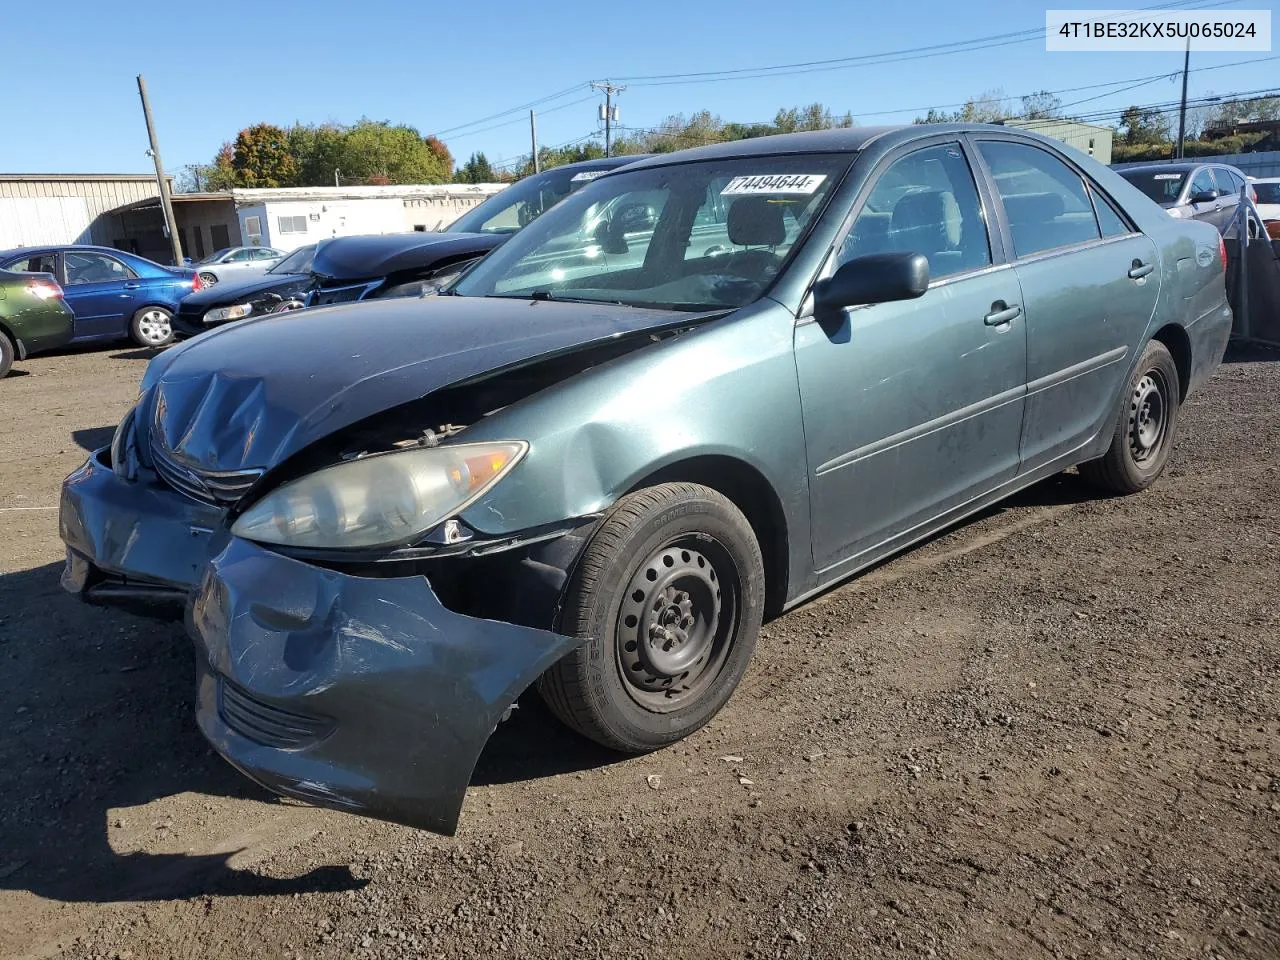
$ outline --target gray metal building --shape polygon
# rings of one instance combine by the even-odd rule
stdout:
[[[1110,164],[1114,132],[1113,128],[1066,119],[1047,119],[1033,120],[1011,119],[1003,121],[1002,125],[1024,129],[1065,142],[1104,164]]]
[[[90,243],[112,246],[124,237],[123,226],[111,212],[138,201],[159,196],[155,175],[139,174],[0,174],[0,249],[41,244]]]

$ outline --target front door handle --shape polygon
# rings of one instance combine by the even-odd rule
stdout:
[[[141,284],[136,282],[128,282],[123,285],[123,289],[128,290],[134,290],[140,288]]]
[[[1021,307],[1017,305],[1009,306],[1003,301],[997,301],[992,304],[992,311],[984,317],[984,323],[989,326],[998,326],[1007,324],[1021,315]]]
[[[1145,264],[1135,258],[1127,274],[1130,279],[1136,280],[1148,276],[1154,269],[1154,264]]]

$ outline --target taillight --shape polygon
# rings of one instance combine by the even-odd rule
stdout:
[[[63,290],[59,284],[53,281],[34,280],[28,283],[27,288],[29,293],[42,300],[46,300],[58,298],[62,298],[64,294]]]
[[[204,285],[198,273],[193,275],[192,280],[192,292],[196,292],[202,289]]]
[[[1220,261],[1225,274],[1227,267],[1227,255],[1224,238],[1220,234],[1219,241],[1219,245]]]

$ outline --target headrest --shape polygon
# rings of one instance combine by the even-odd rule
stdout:
[[[1014,195],[1003,198],[1005,208],[1011,223],[1044,223],[1052,221],[1063,214],[1065,210],[1063,199],[1058,193],[1045,193]]]
[[[903,195],[895,205],[892,214],[891,231],[898,248],[927,255],[959,247],[961,237],[961,218],[959,209],[953,195],[946,191],[920,191]]]
[[[727,230],[730,241],[736,245],[754,245],[777,246],[785,241],[786,233],[783,214],[784,204],[769,201],[767,197],[738,197],[729,208],[727,218]]]

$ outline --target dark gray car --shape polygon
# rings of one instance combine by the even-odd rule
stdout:
[[[68,589],[100,602],[172,599],[185,612],[198,649],[198,724],[218,752],[260,784],[320,804],[451,833],[478,753],[517,697],[534,683],[557,717],[595,741],[628,753],[657,749],[697,730],[727,702],[748,666],[762,621],[1022,488],[1074,465],[1102,490],[1135,493],[1159,478],[1174,443],[1180,403],[1220,362],[1229,332],[1221,238],[1207,224],[1174,220],[1113,172],[1053,140],[990,126],[854,128],[745,141],[658,157],[603,176],[561,202],[473,268],[447,294],[273,315],[214,331],[154,358],[116,438],[65,480],[61,512]]]
[[[1212,225],[1224,234],[1232,224],[1240,201],[1241,189],[1247,181],[1246,174],[1234,167],[1220,163],[1186,161],[1123,167],[1116,172],[1174,216],[1185,219],[1196,219]]]

